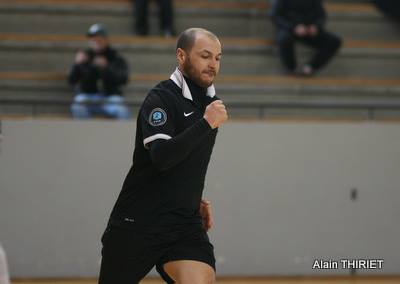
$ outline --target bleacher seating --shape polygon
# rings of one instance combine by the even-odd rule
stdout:
[[[221,72],[217,86],[218,94],[229,104],[232,117],[270,118],[275,117],[298,117],[357,118],[362,119],[381,118],[400,119],[400,53],[399,26],[384,17],[368,1],[358,0],[344,1],[334,0],[326,1],[329,14],[329,28],[344,37],[344,47],[331,64],[314,78],[298,78],[283,76],[276,49],[273,43],[273,27],[267,17],[268,3],[264,0],[175,0],[177,31],[193,26],[201,26],[211,30],[221,37],[223,45],[223,59]],[[73,96],[71,89],[67,86],[65,78],[77,49],[86,45],[85,31],[90,24],[100,21],[108,26],[113,44],[128,58],[132,72],[131,81],[126,90],[127,100],[135,111],[151,86],[158,81],[168,77],[175,65],[174,51],[175,39],[166,39],[157,36],[156,14],[152,16],[152,36],[147,38],[132,36],[132,12],[129,0],[16,0],[10,1],[0,0],[0,114],[43,115],[49,114],[68,115],[70,102]],[[300,47],[299,52],[307,55],[309,51]]]

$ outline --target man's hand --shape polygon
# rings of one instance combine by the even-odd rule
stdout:
[[[88,57],[86,53],[83,51],[79,51],[76,53],[75,60],[75,64],[82,64],[88,61]]]
[[[299,37],[305,37],[308,33],[306,26],[302,24],[299,24],[295,26],[294,31],[295,35],[297,35]]]
[[[308,33],[310,36],[314,36],[318,35],[319,31],[317,26],[315,25],[311,25],[309,26],[308,27]]]
[[[225,123],[228,118],[227,112],[225,106],[221,100],[216,100],[208,105],[205,111],[204,117],[207,121],[211,127],[213,129],[217,128],[224,123]]]
[[[107,59],[105,58],[107,57],[101,56],[96,56],[93,61],[94,65],[102,69],[107,67],[108,63]]]
[[[210,201],[205,200],[201,200],[200,205],[200,214],[202,218],[203,226],[206,231],[208,231],[213,227],[214,223],[214,222],[211,205]]]

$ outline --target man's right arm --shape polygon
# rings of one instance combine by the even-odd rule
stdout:
[[[164,171],[175,166],[181,162],[193,151],[201,144],[203,140],[213,129],[217,128],[227,120],[227,114],[226,109],[221,100],[217,100],[209,104],[207,107],[203,118],[176,136],[173,135],[174,122],[172,117],[168,119],[167,109],[159,101],[158,109],[165,108],[165,122],[163,125],[152,128],[156,121],[151,121],[152,114],[154,114],[154,110],[149,114],[150,120],[146,121],[148,114],[146,114],[142,117],[144,122],[143,129],[147,132],[153,135],[144,140],[145,144],[149,149],[151,158],[154,166],[160,171]],[[146,141],[151,141],[147,143]]]
[[[325,10],[323,6],[322,0],[319,0],[315,1],[315,6],[313,15],[314,19],[314,23],[319,30],[323,29],[324,26],[326,21],[326,14]]]
[[[70,71],[68,76],[68,80],[69,84],[74,85],[78,83],[81,80],[85,73],[88,73],[91,67],[88,63],[88,54],[84,51],[78,51],[76,54],[74,63]]]
[[[188,128],[178,135],[168,140],[156,140],[150,143],[149,149],[151,158],[154,166],[160,171],[164,171],[175,166],[184,160],[192,151],[196,149],[205,137],[210,133],[212,129],[208,122],[204,118],[199,121]]]
[[[110,63],[104,71],[103,75],[105,80],[106,80],[112,84],[117,86],[121,85],[125,85],[128,82],[129,78],[129,70],[128,65],[125,60],[125,59],[121,57],[117,57],[114,61]]]
[[[271,2],[271,6],[270,11],[269,13],[271,17],[273,22],[280,28],[283,28],[292,31],[295,27],[294,23],[290,22],[284,15],[284,8],[285,10],[284,4],[284,0],[273,0]]]
[[[74,64],[71,69],[68,76],[68,81],[70,85],[74,85],[78,83],[81,76],[80,75],[80,70],[79,65]]]

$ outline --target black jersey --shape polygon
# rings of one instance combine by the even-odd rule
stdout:
[[[181,72],[177,69],[172,75],[170,80],[161,82],[151,90],[141,106],[137,120],[136,140],[132,166],[124,182],[122,190],[112,212],[110,222],[122,226],[135,227],[183,224],[201,223],[199,208],[204,186],[205,177],[218,129],[213,130],[203,117],[206,106],[216,99],[213,85],[207,89],[200,88],[183,76]],[[155,141],[163,141],[170,144],[172,153],[166,153],[173,157],[173,162],[161,168],[152,158],[150,149]]]

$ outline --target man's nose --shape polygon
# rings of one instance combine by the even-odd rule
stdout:
[[[216,59],[211,59],[209,63],[209,67],[214,70],[216,69],[218,63]]]

